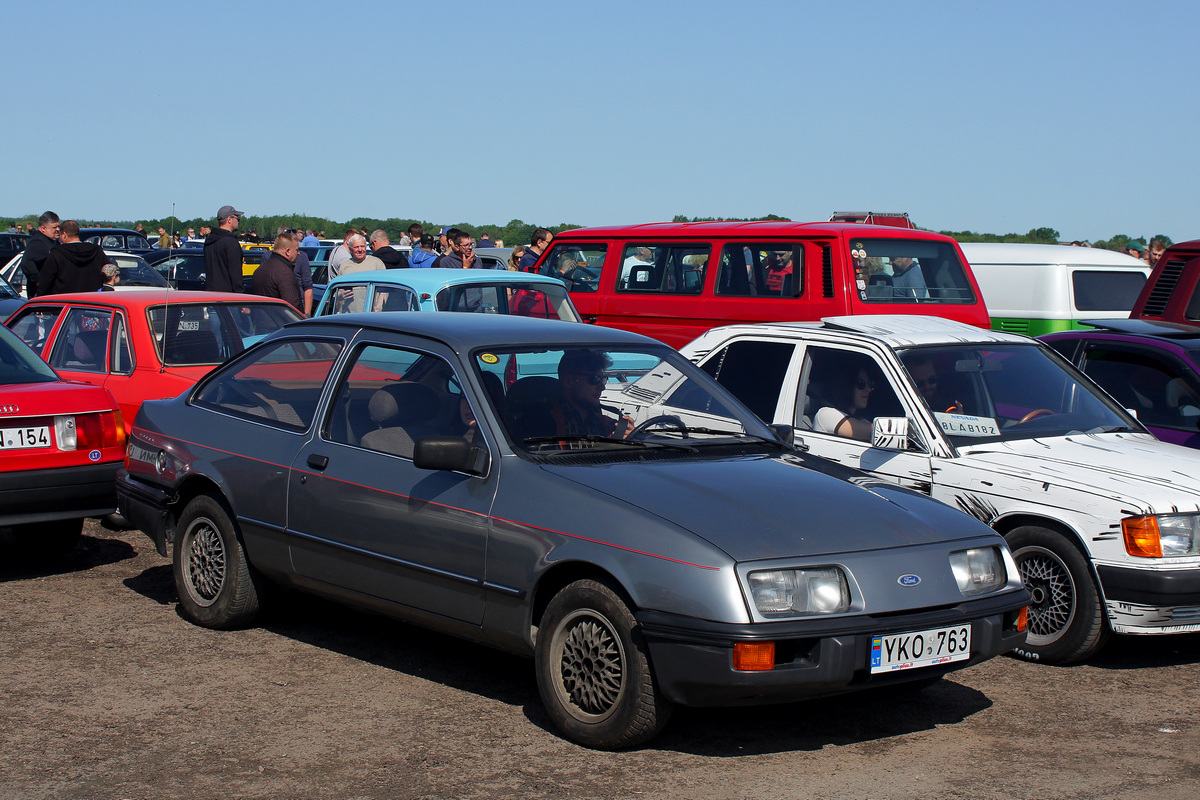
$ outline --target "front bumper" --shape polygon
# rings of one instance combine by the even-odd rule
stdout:
[[[1024,589],[941,609],[879,618],[867,616],[751,624],[712,623],[651,610],[636,614],[649,650],[659,688],[672,702],[692,706],[728,706],[787,702],[921,679],[944,674],[983,661],[1024,644],[1026,633],[1016,631],[1017,612],[1031,601]],[[971,659],[943,665],[872,675],[869,667],[871,642],[874,636],[967,624],[972,625]],[[735,642],[776,642],[776,668],[765,671],[740,671],[733,668],[732,652]]]
[[[30,470],[0,473],[0,526],[5,526],[102,516],[112,513],[116,508],[115,477],[121,461],[105,462],[52,469]]]
[[[1200,631],[1200,569],[1152,571],[1100,565],[1096,568],[1103,590],[1110,624],[1114,632],[1129,634],[1164,634]]]
[[[167,529],[170,521],[169,506],[172,499],[171,494],[157,487],[131,477],[128,471],[122,467],[116,474],[116,493],[117,507],[122,516],[152,539],[159,554],[166,557]]]

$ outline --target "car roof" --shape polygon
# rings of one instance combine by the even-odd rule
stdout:
[[[854,237],[871,238],[918,238],[950,241],[950,237],[928,231],[873,224],[826,222],[752,221],[708,221],[680,223],[648,223],[635,225],[595,227],[566,230],[555,235],[555,239],[570,240],[613,236],[623,238],[651,239],[694,238],[698,236],[718,237],[731,236],[740,238],[790,236],[806,234],[843,234]]]
[[[244,293],[169,290],[164,288],[130,288],[115,292],[81,292],[39,296],[25,305],[65,303],[141,308],[168,303],[176,305],[231,303],[242,304],[259,302],[284,305],[290,308],[290,304],[280,299]]]
[[[1029,337],[981,328],[965,323],[938,317],[923,315],[855,315],[822,318],[821,323],[805,322],[762,323],[750,325],[725,326],[721,330],[737,329],[759,333],[772,333],[785,336],[801,336],[817,332],[844,336],[849,339],[868,339],[881,342],[892,348],[911,346],[954,343],[975,344],[1002,343],[1030,343]]]
[[[1167,341],[1189,349],[1200,346],[1200,326],[1155,320],[1139,319],[1100,319],[1096,320],[1080,320],[1082,324],[1090,327],[1086,329],[1076,329],[1048,334],[1044,338],[1048,340],[1063,339],[1084,339],[1093,338],[1098,335],[1107,336],[1114,335],[1118,337]]]
[[[419,291],[433,292],[450,285],[473,284],[503,284],[514,283],[527,284],[534,283],[564,285],[559,279],[525,272],[473,269],[430,269],[396,269],[349,273],[337,276],[329,281],[329,286],[336,286],[340,284],[368,282],[380,284],[404,285]]]
[[[1016,243],[959,243],[969,264],[1020,265],[1046,265],[1061,264],[1116,267],[1148,271],[1150,267],[1147,263],[1127,254],[1100,248],[1079,247],[1067,245]]]
[[[81,239],[85,231],[89,234],[117,233],[124,234],[131,234],[145,237],[149,237],[147,232],[140,232],[133,229],[106,227],[80,227],[80,233]]]
[[[645,336],[616,329],[571,322],[517,316],[465,313],[362,312],[349,314],[315,317],[291,323],[284,328],[293,333],[301,329],[315,333],[348,326],[356,328],[412,334],[442,341],[458,352],[481,345],[505,346],[514,345],[629,347],[668,347],[662,343]]]

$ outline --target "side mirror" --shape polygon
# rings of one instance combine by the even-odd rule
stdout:
[[[790,425],[779,423],[768,425],[779,439],[789,446],[794,444],[795,436],[794,428]]]
[[[480,476],[486,472],[490,461],[487,449],[470,443],[462,437],[450,436],[437,436],[418,439],[415,444],[413,462],[416,467],[421,469],[458,471]]]
[[[876,417],[873,422],[871,442],[872,447],[893,450],[908,450],[908,435],[909,421],[906,417]]]

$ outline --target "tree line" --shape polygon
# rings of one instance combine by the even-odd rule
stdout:
[[[494,241],[502,241],[508,246],[529,244],[534,230],[542,226],[556,232],[583,227],[575,223],[536,224],[514,219],[503,225],[475,225],[464,222],[446,224],[414,219],[356,217],[344,222],[302,214],[244,216],[238,230],[243,236],[253,229],[262,239],[270,239],[280,227],[316,231],[328,238],[340,239],[347,228],[385,231],[392,241],[398,241],[412,223],[420,223],[427,233],[437,234],[442,227],[456,227],[469,233],[477,239],[485,233]],[[968,231],[936,231],[962,242],[986,242],[1052,244],[1062,243],[1059,232],[1051,227],[1038,227],[1023,234],[1015,233],[997,234]],[[170,216],[162,219],[124,220],[77,220],[84,226],[134,228],[139,221],[150,234],[156,234],[158,227],[183,234],[190,228],[198,230],[202,225],[212,226],[215,222],[210,218],[180,219]],[[1173,243],[1169,236],[1159,234],[1149,237],[1117,234],[1104,239],[1090,241],[1093,247],[1122,251],[1135,241],[1147,246],[1156,238],[1168,246]],[[672,222],[733,221],[793,221],[788,217],[769,214],[761,217],[690,217],[676,214]],[[36,225],[37,213],[14,218],[13,224]]]

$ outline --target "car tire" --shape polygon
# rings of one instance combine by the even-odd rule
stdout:
[[[615,591],[603,583],[593,580],[580,580],[565,587],[550,602],[539,627],[536,652],[536,674],[542,701],[554,724],[565,737],[581,745],[602,750],[613,750],[637,746],[654,737],[666,723],[673,706],[657,692],[646,646],[631,612]]]
[[[1098,588],[1087,561],[1079,549],[1062,534],[1038,526],[1024,526],[1015,529],[1006,536],[1022,579],[1034,598],[1029,608],[1026,643],[1013,653],[1027,660],[1055,664],[1067,664],[1083,660],[1100,649],[1108,636],[1103,607]]]
[[[173,550],[173,572],[180,605],[187,618],[206,628],[229,629],[249,624],[258,613],[263,580],[257,576],[247,559],[241,538],[224,504],[212,495],[199,495],[188,503],[178,521]]]
[[[39,562],[56,560],[63,557],[75,548],[82,535],[84,519],[80,518],[19,525],[13,527],[12,533],[19,555],[26,559]]]

